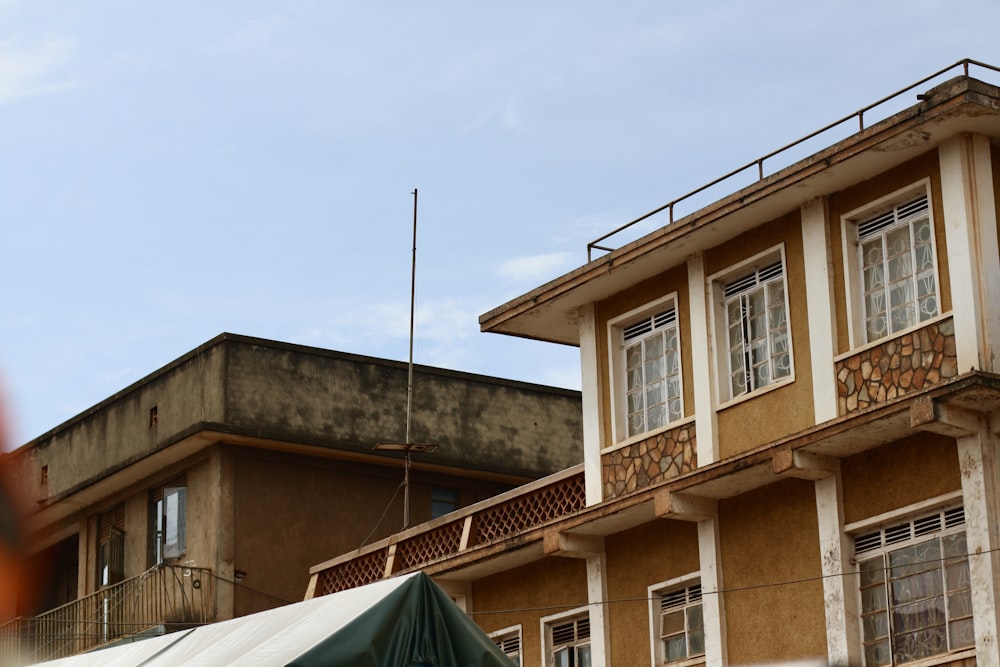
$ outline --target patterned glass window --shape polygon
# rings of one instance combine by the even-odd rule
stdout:
[[[589,616],[583,616],[572,620],[555,623],[551,626],[551,635],[552,649],[550,666],[555,667],[591,667],[590,627]]]
[[[928,197],[924,195],[858,224],[860,263],[862,275],[864,316],[867,341],[874,341],[933,318],[939,314],[933,229],[930,218]]]
[[[777,262],[725,285],[723,290],[728,336],[730,391],[733,398],[755,391],[791,374],[791,362],[785,293],[785,281],[781,262]]]
[[[975,645],[970,580],[963,507],[930,515],[855,538],[855,551],[860,574],[861,618],[866,667],[904,663]]]
[[[622,330],[625,360],[625,371],[627,418],[627,436],[631,437],[656,429],[682,417],[681,396],[680,353],[678,337],[676,309],[670,309],[629,325]]]
[[[659,593],[659,664],[667,664],[705,653],[705,642],[701,584],[696,584]]]

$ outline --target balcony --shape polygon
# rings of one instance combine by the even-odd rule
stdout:
[[[143,635],[161,634],[207,623],[214,618],[214,577],[209,569],[160,564],[135,577],[121,582],[32,618],[17,618],[0,626],[0,665],[14,665],[47,661],[80,653],[115,642],[131,641]]]
[[[325,595],[374,582],[395,575],[422,569],[432,564],[468,554],[480,553],[542,528],[585,507],[585,484],[583,466],[578,465],[566,470],[449,514],[321,564],[311,569],[312,578],[307,598]]]

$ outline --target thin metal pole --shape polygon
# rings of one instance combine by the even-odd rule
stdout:
[[[410,478],[411,456],[410,450],[411,438],[411,421],[413,382],[413,353],[415,310],[415,282],[418,190],[413,189],[413,233],[411,271],[411,285],[408,376],[406,412],[405,459],[404,486],[404,506],[403,529],[409,528],[410,523]]]

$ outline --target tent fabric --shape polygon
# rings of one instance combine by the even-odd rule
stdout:
[[[422,573],[416,573],[218,623],[40,664],[46,667],[172,667],[179,665],[218,667],[229,665],[244,667],[338,667],[347,665],[365,667],[509,667],[512,663],[430,578]]]

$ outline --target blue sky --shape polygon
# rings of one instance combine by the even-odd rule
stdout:
[[[601,2],[589,0],[522,3],[410,2],[0,0],[0,377],[9,413],[9,447],[25,443],[224,331],[404,360],[408,349],[412,189],[420,189],[415,362],[541,383],[579,387],[577,349],[478,332],[478,315],[585,262],[587,242],[636,216],[965,57],[1000,65],[996,35],[1000,3],[985,0],[853,2]]]

